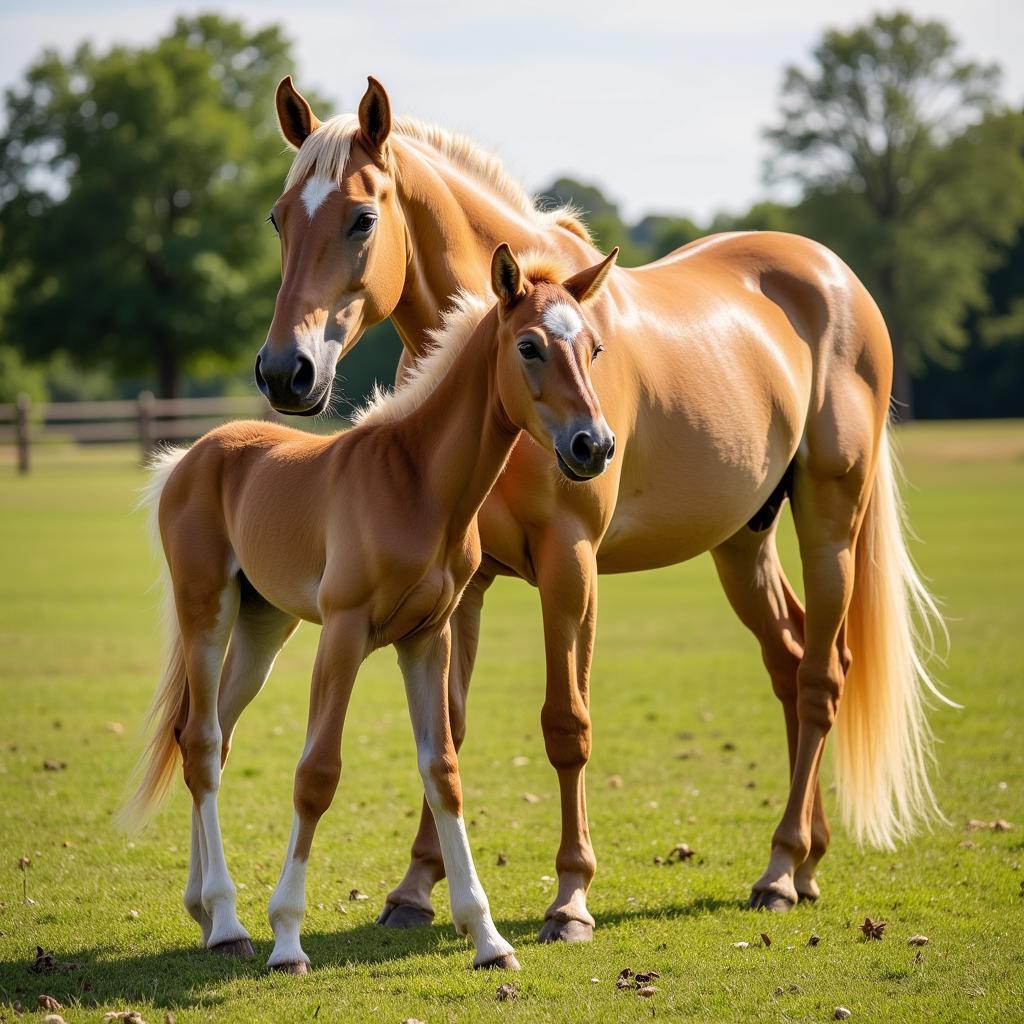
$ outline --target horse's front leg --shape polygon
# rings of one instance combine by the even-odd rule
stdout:
[[[400,884],[390,892],[377,922],[388,927],[405,928],[429,925],[435,916],[430,897],[432,889],[445,875],[442,853],[433,816],[428,803],[424,797],[418,830],[412,846],[410,865]],[[479,569],[468,585],[451,619],[452,649],[448,688],[449,719],[455,751],[459,751],[465,735],[467,695],[478,645],[480,620],[484,595],[495,577]]]
[[[597,575],[595,547],[578,532],[568,537],[564,531],[552,531],[538,547],[537,574],[542,605],[547,676],[545,701],[541,718],[547,756],[558,774],[561,808],[561,839],[556,861],[558,892],[547,910],[539,938],[542,942],[592,940],[595,922],[586,905],[587,893],[597,867],[590,838],[586,806],[585,767],[591,753],[591,723],[589,711],[589,678],[596,627],[597,605]]]
[[[395,644],[405,681],[409,708],[417,749],[418,764],[427,800],[435,823],[444,866],[448,878],[452,917],[457,931],[471,936],[475,946],[474,967],[519,970],[513,948],[498,932],[494,924],[486,895],[476,873],[462,812],[462,791],[456,750],[449,719],[447,686],[451,647],[451,629],[447,625],[439,632],[424,632]]]
[[[331,804],[340,778],[342,729],[356,674],[367,652],[368,627],[365,616],[356,613],[325,616],[312,682],[306,743],[295,773],[293,825],[281,874],[269,905],[269,917],[276,941],[267,966],[286,973],[305,974],[310,960],[301,947],[300,929],[305,909],[305,882],[306,868],[317,823]]]

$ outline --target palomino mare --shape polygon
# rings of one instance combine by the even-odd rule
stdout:
[[[610,471],[593,482],[564,486],[541,448],[523,440],[480,512],[485,559],[453,619],[452,719],[456,744],[462,740],[465,698],[476,647],[483,594],[496,573],[515,574],[538,586],[542,605],[548,683],[541,718],[548,757],[559,775],[562,817],[557,896],[547,910],[541,939],[588,939],[594,926],[585,898],[596,867],[587,824],[583,771],[591,750],[588,680],[594,641],[598,573],[632,571],[673,564],[710,550],[729,601],[758,642],[785,719],[791,767],[789,800],[772,839],[768,867],[752,887],[751,906],[782,910],[820,895],[814,872],[831,839],[817,778],[826,737],[836,723],[839,805],[856,836],[887,846],[935,810],[926,770],[928,741],[922,694],[933,687],[923,666],[931,638],[917,639],[912,620],[937,614],[907,555],[887,426],[893,355],[885,324],[868,292],[839,257],[810,240],[778,233],[735,233],[700,240],[645,268],[614,270],[589,315],[608,352],[595,367],[594,382],[620,450]],[[582,225],[567,211],[538,212],[523,191],[471,142],[413,120],[392,120],[388,96],[372,78],[357,113],[320,122],[288,78],[276,94],[281,131],[298,152],[271,218],[281,237],[283,277],[272,324],[255,366],[259,386],[281,412],[316,413],[328,400],[337,361],[370,325],[390,315],[404,341],[406,365],[424,357],[438,309],[461,288],[480,288],[495,241],[507,238],[515,251],[541,248],[576,268],[596,258]],[[434,826],[425,804],[410,867],[380,916],[390,926],[431,920],[430,889],[444,875]],[[788,496],[794,514],[805,586],[806,612],[784,575],[775,544],[775,515]]]
[[[252,955],[250,937],[238,919],[220,834],[216,794],[241,696],[260,690],[278,652],[301,618],[323,624],[312,682],[307,740],[295,776],[293,826],[283,869],[269,906],[275,942],[269,966],[303,974],[309,961],[300,944],[306,866],[317,822],[332,801],[340,776],[342,727],[358,667],[372,650],[393,643],[404,675],[420,770],[450,883],[453,921],[475,941],[475,966],[518,968],[511,946],[498,934],[474,868],[462,815],[461,784],[448,710],[447,679],[451,652],[450,617],[481,559],[477,512],[524,429],[575,478],[597,476],[609,461],[615,443],[590,384],[590,366],[598,345],[580,306],[598,292],[616,254],[564,281],[542,260],[520,266],[504,244],[494,253],[492,278],[498,306],[464,292],[411,385],[371,406],[354,430],[325,438],[266,423],[237,422],[210,432],[190,450],[173,451],[162,457],[148,496],[157,514],[175,611],[170,654],[154,707],[155,727],[140,788],[126,813],[137,821],[151,812],[171,781],[180,748],[200,850],[193,860],[185,901],[211,949]]]

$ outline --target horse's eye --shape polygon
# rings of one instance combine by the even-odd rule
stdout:
[[[541,355],[539,350],[534,342],[530,340],[523,340],[518,343],[518,351],[523,359],[529,361],[540,359]]]
[[[366,212],[360,214],[353,226],[352,231],[353,234],[368,234],[373,228],[377,220],[376,215]]]
[[[601,353],[605,351],[604,347],[602,345],[598,345],[593,352],[592,356],[592,360],[596,360]]]
[[[271,224],[275,232],[279,234],[279,228],[273,213],[272,210],[268,215],[267,221]]]

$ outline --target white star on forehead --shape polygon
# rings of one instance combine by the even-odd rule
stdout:
[[[559,301],[550,304],[545,309],[542,316],[542,323],[545,329],[556,337],[573,340],[583,328],[582,320],[574,307],[565,301]]]
[[[308,216],[311,220],[317,210],[337,187],[335,182],[322,176],[314,175],[304,185],[301,192],[301,198]]]

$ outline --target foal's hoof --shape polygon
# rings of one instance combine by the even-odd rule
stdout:
[[[430,926],[434,918],[434,912],[410,905],[386,903],[383,910],[377,919],[377,924],[390,928],[405,929]]]
[[[508,953],[486,962],[474,965],[474,970],[497,970],[520,971],[521,969],[519,962],[513,953]]]
[[[219,943],[209,947],[210,951],[223,956],[234,957],[239,957],[243,956],[250,957],[255,955],[250,938],[242,938]]]
[[[816,903],[820,896],[820,892],[798,892],[798,902],[812,904]]]
[[[748,905],[750,909],[761,910],[777,913],[784,913],[792,909],[795,903],[784,895],[773,890],[766,890],[760,891],[754,890],[751,894]]]
[[[563,942],[576,943],[593,941],[594,925],[575,919],[560,920],[556,918],[546,920],[538,936],[538,941],[542,943]]]
[[[272,965],[271,970],[279,973],[295,975],[306,975],[308,972],[308,965],[303,961],[291,963],[284,963]]]

